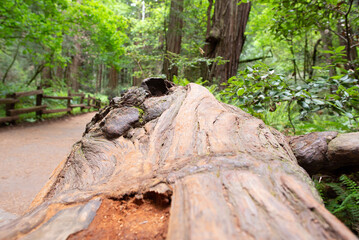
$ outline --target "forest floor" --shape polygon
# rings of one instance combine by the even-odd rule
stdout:
[[[0,128],[0,208],[8,212],[19,215],[24,214],[32,201],[48,180],[52,172],[62,160],[64,160],[70,152],[72,146],[76,141],[80,140],[86,125],[96,113],[92,112],[75,116],[71,116],[32,124],[24,124],[17,126]]]

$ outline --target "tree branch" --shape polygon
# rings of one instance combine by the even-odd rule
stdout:
[[[9,66],[6,70],[6,71],[2,79],[2,83],[5,84],[5,81],[7,76],[15,61],[17,57],[19,50],[21,42],[19,42],[17,46],[15,54],[12,61]]]
[[[40,72],[44,69],[45,65],[44,63],[40,65],[39,65],[35,72],[35,73],[32,78],[28,81],[26,85],[28,86],[33,82]]]
[[[353,60],[351,59],[350,48],[351,50],[350,43],[351,42],[350,39],[351,37],[349,35],[349,23],[348,16],[351,10],[353,4],[353,0],[350,0],[349,5],[350,3],[349,8],[344,17],[345,17],[345,25],[346,31],[345,35],[346,35],[347,53],[347,56],[349,61]]]

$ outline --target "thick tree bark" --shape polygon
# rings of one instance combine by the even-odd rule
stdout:
[[[71,63],[69,63],[67,70],[67,76],[66,76],[69,82],[69,84],[68,84],[76,93],[79,89],[79,68],[81,64],[81,58],[80,54],[81,50],[81,47],[79,43],[75,43],[75,50],[76,54],[71,57]],[[77,37],[75,35],[75,41],[77,41]]]
[[[96,87],[96,91],[97,93],[101,92],[102,86],[103,70],[103,64],[99,64],[98,67],[97,73],[96,77],[97,75]]]
[[[163,63],[163,73],[166,74],[168,80],[172,81],[174,75],[178,75],[178,66],[171,66],[172,64],[173,54],[179,55],[181,51],[182,34],[183,24],[183,10],[184,0],[171,0],[171,4],[168,29],[166,35],[166,49],[164,58]]]
[[[111,90],[115,90],[117,88],[118,84],[119,76],[118,72],[115,67],[112,66],[109,71],[109,79],[108,86]]]
[[[211,28],[209,32],[209,35],[206,40],[207,44],[205,48],[206,56],[209,58],[221,57],[228,62],[222,65],[213,64],[211,67],[209,76],[211,80],[215,78],[221,83],[226,81],[231,77],[236,75],[241,54],[245,40],[244,34],[251,6],[250,3],[242,3],[238,6],[238,1],[228,0],[223,0],[221,1],[215,1],[214,10],[214,14]]]
[[[44,67],[44,68],[41,73],[41,85],[44,87],[48,87],[50,86],[50,82],[52,79],[51,68],[49,67]]]
[[[70,239],[110,238],[117,239],[223,239],[357,239],[347,228],[325,209],[308,175],[298,164],[284,136],[277,131],[269,128],[261,121],[235,107],[218,102],[208,90],[192,83],[186,87],[176,87],[161,79],[147,79],[140,88],[130,90],[121,98],[114,98],[108,107],[101,110],[87,126],[82,139],[75,144],[68,158],[54,172],[50,180],[34,201],[28,214],[0,228],[0,239],[10,239],[22,236],[28,239]]]
[[[289,143],[300,165],[311,175],[320,174],[339,174],[349,169],[353,172],[355,169],[359,169],[359,132],[340,134],[336,132],[314,132],[306,135],[290,137],[289,139]]]

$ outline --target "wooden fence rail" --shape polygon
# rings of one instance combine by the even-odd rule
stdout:
[[[0,98],[0,105],[5,104],[6,117],[0,117],[0,123],[9,122],[14,122],[19,119],[19,115],[32,112],[36,112],[36,116],[40,117],[44,114],[56,113],[61,112],[66,112],[70,115],[74,108],[80,107],[82,111],[93,108],[98,110],[101,106],[101,100],[96,98],[89,95],[87,97],[82,93],[72,93],[68,90],[68,96],[54,96],[44,95],[43,89],[39,88],[37,90],[25,92],[18,92],[10,94],[7,94],[5,98]],[[67,100],[67,107],[63,109],[47,109],[47,105],[43,105],[43,99]],[[27,108],[16,108],[16,103],[19,103],[19,98],[29,96],[33,96],[36,95],[36,102],[35,106]],[[73,101],[75,97],[80,97],[80,104],[74,104]]]

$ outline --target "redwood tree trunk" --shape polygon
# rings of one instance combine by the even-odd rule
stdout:
[[[79,68],[81,64],[81,58],[80,53],[81,49],[80,44],[76,43],[75,44],[75,51],[76,51],[75,55],[71,57],[71,63],[69,63],[67,70],[67,76],[66,76],[69,82],[69,85],[76,93],[79,89]],[[76,38],[75,36],[75,40],[76,42]]]
[[[111,90],[115,90],[117,88],[118,84],[119,76],[118,72],[115,67],[112,66],[109,71],[109,79],[108,86]]]
[[[168,29],[166,36],[166,47],[165,56],[163,62],[163,73],[166,74],[168,80],[172,81],[174,75],[178,75],[178,66],[171,66],[173,57],[172,53],[173,54],[180,54],[181,50],[182,35],[183,23],[183,8],[184,0],[171,0],[171,4]]]
[[[220,1],[215,1],[214,10],[214,17],[213,15],[212,25],[206,40],[207,44],[205,48],[206,56],[209,58],[221,57],[228,62],[222,65],[213,64],[211,67],[209,76],[210,80],[217,79],[221,83],[226,81],[231,77],[236,75],[241,54],[245,40],[244,34],[250,10],[251,4],[249,3],[242,3],[237,5],[239,1],[229,0],[222,0]]]
[[[49,67],[44,67],[41,73],[41,85],[44,87],[48,87],[50,86],[50,82],[52,79],[51,68]]]
[[[97,75],[96,87],[96,91],[97,93],[101,92],[102,86],[103,70],[103,64],[99,64],[98,66]]]
[[[276,130],[267,127],[264,123],[239,109],[217,101],[207,89],[193,83],[185,87],[171,87],[171,83],[160,79],[148,79],[142,84],[142,88],[131,89],[121,99],[113,98],[111,105],[101,110],[87,126],[82,139],[74,145],[69,157],[55,170],[48,183],[36,197],[28,214],[0,228],[0,239],[10,239],[23,236],[27,239],[54,239],[59,236],[64,239],[175,239],[357,239],[345,226],[325,209],[310,177],[298,164],[284,136]]]

